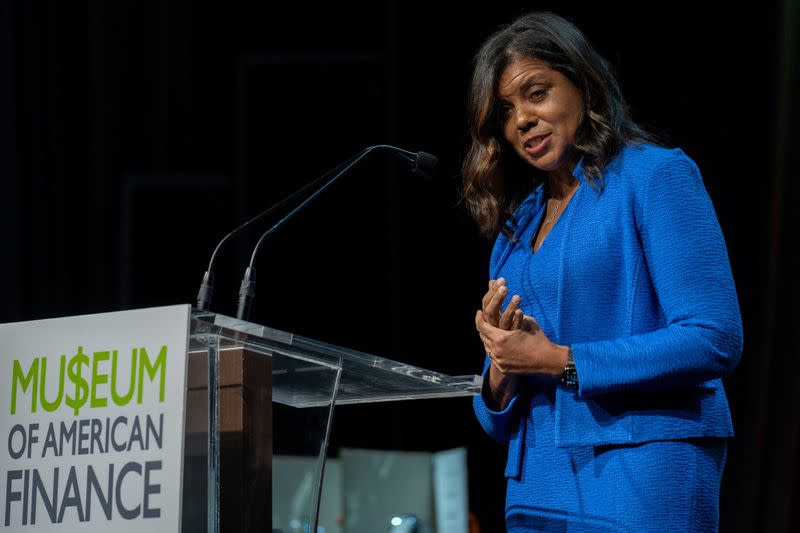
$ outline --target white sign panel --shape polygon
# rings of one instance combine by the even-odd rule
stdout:
[[[188,305],[175,306],[0,325],[0,531],[65,532],[96,531],[166,533],[180,533],[184,421],[188,333],[190,310]]]

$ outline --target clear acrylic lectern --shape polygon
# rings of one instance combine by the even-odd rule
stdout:
[[[301,530],[316,532],[323,472],[335,405],[415,399],[444,398],[474,395],[480,391],[481,378],[477,376],[450,376],[387,359],[332,345],[218,314],[194,310],[192,315],[190,331],[182,531],[217,533],[221,531],[290,531],[290,525],[273,522],[271,493],[282,489],[272,485],[272,457],[276,449],[316,457],[307,473],[308,498],[295,503],[307,519]]]

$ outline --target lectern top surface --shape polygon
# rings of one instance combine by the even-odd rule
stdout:
[[[480,393],[481,377],[473,375],[452,376],[347,348],[341,347],[223,315],[193,310],[190,342],[192,351],[214,344],[220,350],[244,348],[271,358],[272,386],[273,401],[296,407],[311,407],[329,404],[336,390],[335,404],[349,404],[416,399],[470,396]]]

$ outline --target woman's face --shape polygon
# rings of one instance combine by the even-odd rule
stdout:
[[[503,136],[521,158],[536,168],[546,172],[567,171],[571,172],[577,159],[574,143],[576,132],[583,115],[583,98],[577,87],[566,77],[543,61],[531,58],[514,58],[502,73],[498,87],[498,101],[503,113],[502,126]]]

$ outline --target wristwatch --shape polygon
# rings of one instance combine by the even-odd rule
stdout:
[[[568,349],[567,362],[562,372],[561,383],[566,389],[577,390],[578,388],[578,377],[572,350],[570,346]]]

